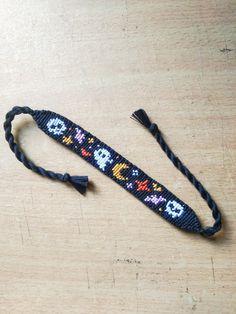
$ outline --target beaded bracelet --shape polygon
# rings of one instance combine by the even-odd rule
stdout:
[[[7,113],[4,125],[6,139],[11,149],[19,160],[29,169],[45,177],[58,180],[64,182],[68,182],[73,186],[81,193],[85,193],[88,183],[88,176],[72,176],[67,173],[62,175],[35,165],[33,162],[28,159],[15,142],[11,132],[12,128],[11,123],[15,116],[22,113],[31,115],[41,130],[54,139],[70,149],[132,194],[152,210],[170,223],[183,230],[200,234],[209,237],[213,235],[220,230],[222,225],[220,212],[216,204],[210,195],[203,186],[172,151],[163,138],[161,133],[156,124],[151,122],[145,111],[141,109],[133,113],[131,117],[146,127],[155,138],[163,150],[178,170],[182,172],[195,187],[211,209],[213,217],[215,221],[212,227],[207,227],[203,228],[196,214],[190,207],[177,197],[161,184],[149,176],[143,171],[96,137],[68,119],[56,113],[45,110],[33,110],[28,107],[21,107],[17,106]]]

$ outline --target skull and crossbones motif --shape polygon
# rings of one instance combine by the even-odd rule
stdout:
[[[61,119],[57,118],[53,118],[48,121],[47,126],[49,132],[54,134],[55,135],[60,135],[64,133],[64,132],[67,128],[65,124]]]
[[[166,206],[165,212],[167,212],[170,216],[171,214],[172,218],[180,217],[183,213],[184,211],[184,207],[182,205],[175,201],[168,201],[167,205]]]
[[[113,160],[112,158],[111,160],[111,155],[109,151],[107,149],[103,148],[99,148],[99,149],[94,151],[94,158],[96,161],[99,167],[102,171],[105,171],[105,166],[106,168],[107,164],[112,164]]]

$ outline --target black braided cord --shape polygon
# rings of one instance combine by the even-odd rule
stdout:
[[[168,145],[164,139],[156,123],[152,123],[144,110],[142,109],[135,111],[132,115],[132,117],[148,129],[155,138],[167,156],[172,162],[177,169],[190,181],[199,192],[202,197],[207,203],[209,207],[212,211],[212,215],[215,221],[212,227],[207,227],[202,229],[201,234],[205,236],[209,237],[213,235],[220,230],[222,226],[221,219],[221,214],[215,202],[211,196],[201,183],[190,171],[179,159],[173,152]]]
[[[15,144],[14,138],[12,132],[12,121],[14,120],[15,116],[23,113],[24,114],[28,114],[34,117],[35,111],[30,108],[26,106],[22,107],[16,106],[13,109],[6,114],[6,119],[4,123],[5,137],[7,141],[9,144],[10,148],[13,152],[18,160],[23,163],[25,167],[35,172],[36,173],[48,178],[61,181],[64,182],[68,182],[74,185],[72,181],[72,177],[67,173],[64,174],[56,173],[50,170],[47,170],[41,167],[36,165],[30,160],[29,160],[16,143]],[[78,186],[74,187],[82,193],[84,192],[84,188],[82,187],[78,188]],[[81,177],[76,177],[79,178]]]

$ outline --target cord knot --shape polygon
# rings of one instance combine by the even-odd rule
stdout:
[[[149,126],[149,130],[154,137],[159,131],[158,127],[156,123],[151,123],[150,128]]]
[[[62,181],[65,182],[71,181],[70,180],[71,176],[69,175],[71,174],[65,173],[62,177]]]

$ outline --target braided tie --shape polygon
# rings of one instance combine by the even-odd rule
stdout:
[[[134,112],[132,117],[148,129],[155,138],[167,156],[172,162],[177,169],[190,181],[199,192],[203,199],[207,202],[208,206],[212,211],[212,215],[215,221],[212,227],[211,226],[204,228],[199,232],[203,235],[209,237],[213,235],[220,230],[222,226],[221,219],[221,214],[215,202],[207,191],[201,183],[190,171],[179,159],[173,152],[168,145],[164,139],[156,123],[152,123],[144,110],[140,108],[140,110]]]
[[[14,153],[17,159],[23,163],[26,168],[30,169],[39,174],[45,177],[63,182],[68,182],[77,190],[81,193],[85,193],[88,183],[88,176],[71,176],[67,173],[64,174],[56,173],[50,170],[47,170],[41,167],[37,166],[31,161],[27,158],[25,154],[20,150],[19,146],[15,143],[14,138],[12,132],[12,122],[16,115],[22,114],[30,114],[34,119],[36,112],[28,107],[20,107],[16,106],[10,111],[6,115],[6,119],[4,123],[5,137],[9,144],[10,148]]]

